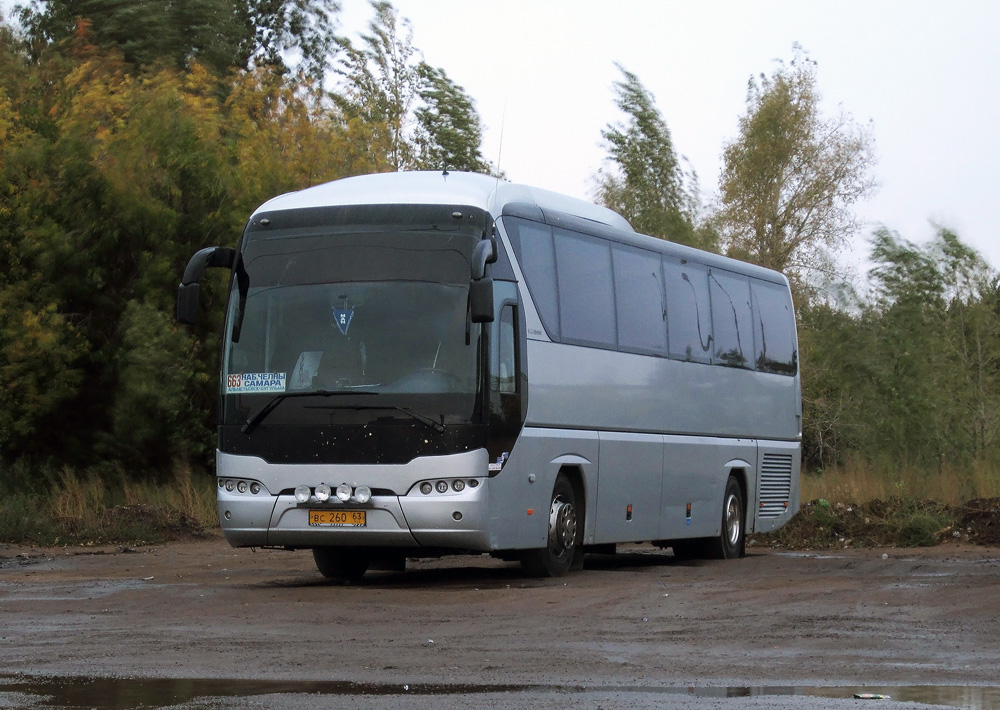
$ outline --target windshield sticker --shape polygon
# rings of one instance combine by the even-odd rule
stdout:
[[[227,375],[226,393],[278,393],[286,391],[286,373],[243,373]]]
[[[313,383],[313,379],[317,376],[321,359],[323,355],[323,351],[306,351],[301,353],[292,371],[289,384],[289,389],[294,390],[302,390],[311,388]]]
[[[342,334],[347,335],[348,329],[353,318],[354,312],[354,308],[346,309],[348,308],[341,309],[334,307],[333,312],[335,321],[338,328]]]

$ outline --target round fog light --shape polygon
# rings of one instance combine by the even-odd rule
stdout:
[[[361,485],[356,488],[354,494],[354,499],[359,503],[363,504],[368,502],[371,500],[372,494],[371,490],[368,486]]]
[[[463,519],[463,515],[460,511],[455,511],[452,516],[455,521],[459,521]]]
[[[331,495],[332,491],[330,486],[324,483],[321,483],[315,487],[315,494],[317,498],[320,502],[324,502],[328,500]]]
[[[225,484],[225,487],[228,492],[232,492],[235,488],[235,483],[231,480],[227,480]]]
[[[309,486],[305,485],[300,485],[295,489],[294,494],[295,499],[300,503],[305,503],[310,500],[311,495],[311,491]]]
[[[452,484],[453,491],[459,492],[463,491],[466,485],[464,481],[460,479],[455,479]]]
[[[447,492],[448,488],[447,482],[442,480],[436,483],[436,489],[439,493],[443,493]]]
[[[224,518],[227,520],[231,520],[232,516],[231,512],[227,510],[224,514]]]
[[[424,482],[420,484],[420,492],[426,495],[430,494],[433,490],[433,486],[428,482]]]
[[[339,485],[336,490],[336,495],[338,499],[342,502],[346,502],[350,499],[352,494],[352,490],[350,486],[345,483]]]
[[[237,485],[237,489],[239,493],[246,493],[248,489],[248,484],[244,481],[239,481]]]

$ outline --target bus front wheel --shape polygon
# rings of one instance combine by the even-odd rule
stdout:
[[[524,551],[521,560],[522,567],[529,575],[542,577],[555,577],[564,575],[571,570],[577,552],[577,542],[579,537],[576,495],[568,478],[560,473],[554,485],[549,511],[547,545],[543,548]]]
[[[329,579],[350,582],[358,581],[367,571],[369,564],[369,556],[361,551],[349,548],[329,547],[312,548],[314,559],[320,574]]]

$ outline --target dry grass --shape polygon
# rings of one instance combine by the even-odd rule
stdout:
[[[215,477],[206,475],[194,477],[190,466],[185,463],[175,463],[172,483],[166,485],[131,479],[123,483],[125,505],[141,505],[175,510],[195,520],[204,527],[212,527],[218,525],[216,502]]]
[[[874,500],[888,500],[894,498],[918,500],[932,500],[942,504],[956,506],[973,499],[1000,497],[1000,465],[994,462],[980,461],[962,468],[944,464],[934,471],[924,471],[902,465],[893,467],[857,460],[840,467],[827,469],[820,473],[804,473],[801,479],[802,502],[820,499],[848,503],[864,503]]]
[[[0,497],[0,541],[41,544],[86,544],[113,543],[146,544],[202,532],[217,525],[214,476],[193,474],[189,465],[176,463],[171,481],[157,482],[118,470],[78,472],[68,467],[46,474],[48,484],[36,486],[32,491],[25,486],[6,491],[6,495]]]

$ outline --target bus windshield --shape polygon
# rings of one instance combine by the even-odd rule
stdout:
[[[272,228],[248,232],[238,259],[232,288],[224,353],[223,424],[244,425],[272,399],[281,396],[296,400],[274,408],[278,420],[311,409],[313,419],[356,426],[381,417],[394,416],[412,423],[414,414],[438,425],[472,422],[482,379],[478,371],[479,327],[473,329],[468,317],[470,258],[479,236],[466,230],[443,231],[416,226],[370,224],[297,226],[282,230],[279,217]]]

